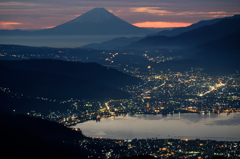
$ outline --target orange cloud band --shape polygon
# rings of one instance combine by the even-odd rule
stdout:
[[[20,25],[23,23],[13,22],[0,22],[0,29],[13,29],[13,26],[16,25]]]
[[[148,22],[143,22],[131,24],[138,27],[156,28],[165,28],[180,27],[186,27],[191,25],[193,23],[178,22],[163,22],[159,21],[155,22],[151,22],[147,21]]]

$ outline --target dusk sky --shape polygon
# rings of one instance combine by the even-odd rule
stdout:
[[[71,20],[96,7],[103,7],[120,18],[134,25],[141,27],[156,27],[156,28],[188,26],[201,20],[206,20],[234,15],[235,14],[240,14],[240,0],[120,0],[66,0],[20,0],[16,1],[6,0],[0,0],[0,29],[29,29],[50,28],[61,24]]]

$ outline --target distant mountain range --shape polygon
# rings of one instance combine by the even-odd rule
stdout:
[[[108,68],[95,63],[89,63],[71,62],[56,60],[22,60],[20,61],[0,61],[1,68],[1,76],[5,78],[0,78],[1,87],[5,87],[10,88],[11,91],[24,94],[25,96],[36,97],[43,97],[53,99],[68,99],[72,98],[77,99],[94,99],[119,98],[128,98],[129,96],[127,92],[124,92],[118,89],[118,87],[134,84],[138,84],[140,81],[140,79],[127,75],[114,69]]]
[[[99,43],[94,43],[82,46],[81,48],[86,49],[98,49],[102,50],[101,49],[105,50],[118,49],[128,45],[134,42],[138,41],[142,39],[142,37],[133,37],[129,38],[123,37],[118,37],[120,38],[115,38],[111,40],[105,42]]]
[[[183,59],[177,61],[175,60],[157,64],[153,64],[152,67],[157,71],[169,69],[173,71],[186,71],[194,67],[205,68],[205,72],[211,75],[227,75],[233,73],[240,70],[240,66],[239,62],[240,54],[239,55],[240,49],[240,19],[238,15],[233,18],[224,18],[215,23],[210,25],[206,25],[199,28],[188,31],[180,34],[176,36],[169,37],[165,36],[152,36],[144,38],[137,42],[130,44],[122,49],[134,49],[151,50],[158,49],[163,50],[165,49],[174,50],[175,55],[182,55]]]
[[[2,30],[0,31],[0,35],[145,35],[150,34],[155,32],[145,29],[134,26],[119,18],[105,9],[103,8],[95,8],[91,10],[72,20],[63,24],[57,26],[53,28],[40,30],[36,31],[32,31],[10,30]]]
[[[183,59],[179,60],[165,61],[167,62],[157,64],[153,64],[152,67],[156,68],[156,71],[161,70],[165,70],[169,69],[173,71],[177,71],[182,72],[187,71],[194,67],[204,68],[204,72],[207,73],[212,76],[227,75],[239,72],[240,70],[240,65],[239,61],[240,57],[240,37],[240,30],[229,35],[213,40],[192,48],[190,49],[184,49],[183,51],[179,51],[178,54],[183,56]]]
[[[220,26],[213,26],[211,31],[211,27],[207,28],[206,27],[210,26],[219,22],[222,20],[227,19],[239,19],[240,15],[235,15],[231,17],[220,18],[209,20],[199,21],[199,22],[187,27],[175,28],[171,30],[164,30],[159,32],[155,34],[149,35],[147,37],[137,38],[116,38],[105,42],[99,43],[87,44],[89,45],[82,46],[82,48],[97,49],[119,49],[121,46],[123,49],[130,48],[135,48],[133,49],[149,47],[148,48],[154,47],[158,47],[159,46],[168,48],[169,46],[177,48],[184,46],[187,42],[187,45],[191,47],[190,44],[198,44],[198,40],[203,39],[204,41],[203,36],[205,34],[209,36],[205,38],[209,40],[210,40],[229,34],[227,33],[222,35],[221,31],[218,37],[217,32]],[[135,43],[140,43],[141,43],[141,47],[134,47]],[[225,29],[230,31],[231,33],[231,29],[227,24]],[[212,34],[213,32],[211,32],[215,30],[216,34],[214,38]],[[202,31],[200,28],[204,26],[206,30],[202,29]],[[238,25],[236,25],[236,27],[233,31],[233,33],[235,29],[235,32]],[[196,33],[194,32],[198,32],[201,34],[196,35]],[[129,45],[130,43],[134,43],[134,44]],[[200,29],[199,32],[197,29]],[[130,45],[127,47],[123,47],[126,46]],[[214,28],[218,28],[218,29],[214,29]],[[224,27],[221,28],[224,29]]]
[[[161,48],[176,49],[191,48],[216,39],[221,38],[228,35],[238,31],[240,30],[240,18],[231,18],[229,19],[223,19],[216,23],[211,25],[207,25],[193,30],[182,33],[176,36],[171,37],[163,36],[152,36],[144,38],[137,42],[131,44],[123,48],[128,49],[130,48],[133,49]]]
[[[164,30],[159,32],[155,34],[155,36],[159,35],[171,37],[171,36],[175,36],[180,34],[186,32],[196,29],[197,29],[204,26],[211,25],[212,25],[218,22],[223,19],[235,19],[240,18],[240,15],[235,15],[231,17],[219,18],[208,20],[203,20],[193,24],[187,27],[173,28],[175,29],[169,30]]]

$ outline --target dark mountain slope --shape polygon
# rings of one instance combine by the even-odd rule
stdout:
[[[140,80],[140,79],[130,76],[119,71],[115,69],[105,67],[100,65],[96,63],[91,63],[71,62],[58,60],[54,60],[45,59],[41,60],[32,60],[10,61],[1,61],[1,64],[8,68],[17,70],[22,71],[38,71],[43,72],[49,74],[61,75],[73,78],[79,78],[88,81],[94,82],[96,85],[99,84],[111,87],[116,87],[114,88],[121,87],[127,85],[136,84],[141,81]]]
[[[223,19],[231,19],[240,18],[240,15],[235,15],[231,17],[219,18],[214,19],[210,20],[203,20],[193,24],[187,27],[175,28],[171,30],[165,30],[161,31],[154,35],[156,36],[163,35],[161,36],[166,36],[170,37],[178,35],[182,33],[187,32],[191,30],[197,29],[204,26],[209,25],[215,24],[216,23]]]
[[[127,48],[136,48],[134,49],[141,48],[188,48],[196,46],[225,36],[233,33],[239,30],[240,26],[240,18],[236,19],[224,19],[220,21],[215,24],[207,26],[204,26],[200,28],[183,33],[179,35],[173,37],[159,36],[148,37],[141,40],[139,42],[133,43],[126,47]]]
[[[69,142],[73,142],[73,140],[78,140],[86,138],[81,132],[74,131],[67,128],[57,123],[27,116],[19,115],[13,116],[0,113],[1,129],[0,133],[1,143],[1,156],[9,158],[22,158],[20,157],[29,158],[67,158],[71,157],[88,158],[84,156],[90,153],[83,150],[72,144],[66,144],[62,141]]]
[[[10,88],[11,91],[31,97],[42,97],[46,98],[55,99],[66,100],[71,98],[78,99],[87,99],[102,98],[101,93],[105,94],[106,98],[109,94],[106,92],[110,91],[112,94],[114,91],[114,89],[106,88],[92,84],[90,82],[79,79],[76,79],[65,76],[45,73],[41,72],[18,71],[8,69],[1,67],[1,71],[3,78],[0,79],[1,86],[6,88]]]
[[[61,104],[58,102],[49,101],[45,100],[36,99],[28,98],[19,94],[20,97],[14,95],[14,93],[8,93],[1,91],[0,92],[0,109],[3,111],[13,114],[13,113],[22,114],[26,114],[26,112],[30,112],[33,110],[37,111],[35,112],[40,112],[43,114],[48,114],[49,112],[49,110],[57,112],[57,111],[61,112],[65,112],[69,107],[69,105],[67,104]],[[12,111],[15,110],[15,112]]]
[[[16,92],[25,96],[36,97],[43,97],[53,99],[59,99],[61,100],[73,98],[76,99],[91,99],[122,98],[129,98],[128,93],[118,90],[117,87],[121,87],[128,83],[135,84],[139,83],[139,79],[124,74],[116,70],[112,69],[108,69],[104,67],[97,64],[91,63],[87,64],[79,63],[75,63],[62,61],[52,60],[28,60],[24,61],[1,61],[2,66],[0,67],[1,71],[2,78],[0,79],[1,87],[10,88],[11,91]]]
[[[239,31],[221,38],[208,42],[190,50],[188,54],[189,54],[191,58],[215,58],[224,60],[229,59],[234,60],[238,60],[239,57],[240,59],[240,28]]]

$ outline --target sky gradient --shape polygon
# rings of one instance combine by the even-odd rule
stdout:
[[[43,0],[20,0],[16,1],[6,0],[0,0],[0,29],[37,29],[50,28],[61,24],[71,20],[96,7],[103,7],[125,21],[139,27],[153,27],[157,28],[174,27],[182,27],[187,26],[202,20],[206,20],[234,15],[235,14],[240,14],[240,0],[147,0],[104,0]]]

